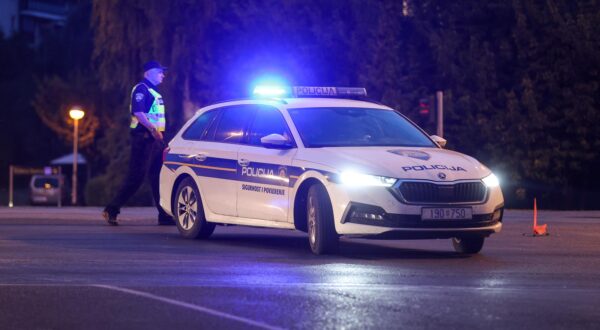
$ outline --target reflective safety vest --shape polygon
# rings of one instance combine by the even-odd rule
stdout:
[[[145,114],[149,122],[156,127],[157,127],[158,131],[164,132],[166,125],[165,114],[165,110],[163,100],[161,95],[156,91],[145,84],[141,83],[143,85],[147,88],[150,93],[154,98],[153,102],[150,108],[148,113]],[[131,103],[130,105],[131,121],[130,128],[133,129],[137,127],[139,123],[137,117],[131,113]],[[133,99],[134,90],[141,84],[137,84],[133,89],[131,95]]]

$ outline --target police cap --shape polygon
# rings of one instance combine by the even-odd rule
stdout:
[[[167,68],[163,66],[157,61],[156,61],[152,60],[154,61],[149,61],[144,64],[143,67],[144,72],[145,72],[151,69],[158,68],[164,70],[168,69]]]

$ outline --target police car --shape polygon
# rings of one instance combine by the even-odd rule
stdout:
[[[286,87],[260,86],[255,89],[256,98],[220,103],[200,109],[182,128],[165,149],[160,177],[160,205],[174,218],[181,235],[187,238],[209,238],[218,223],[299,230],[308,233],[309,246],[315,255],[336,251],[340,235],[386,239],[430,239],[451,238],[455,251],[467,254],[477,253],[482,249],[485,238],[501,230],[504,202],[498,179],[490,170],[472,157],[443,148],[446,141],[438,136],[430,136],[400,113],[384,105],[360,99],[366,95],[364,88],[316,87]]]

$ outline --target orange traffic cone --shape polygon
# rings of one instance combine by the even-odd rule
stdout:
[[[550,234],[547,231],[547,224],[539,225],[537,225],[537,205],[536,198],[534,198],[534,215],[533,232],[533,236],[545,236]]]

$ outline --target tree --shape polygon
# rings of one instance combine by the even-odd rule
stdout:
[[[167,140],[183,123],[185,118],[191,116],[194,106],[191,102],[190,84],[199,50],[202,44],[204,26],[212,12],[213,2],[206,0],[170,1],[162,0],[149,2],[145,1],[110,1],[93,1],[92,18],[92,25],[94,32],[93,62],[98,75],[102,103],[97,106],[101,119],[101,127],[102,135],[97,143],[104,171],[90,182],[87,188],[88,200],[93,200],[95,204],[105,204],[117,188],[125,174],[129,155],[129,93],[134,84],[141,79],[141,68],[143,63],[154,58],[169,66],[168,77],[160,88],[165,100],[167,111]],[[143,190],[129,202],[134,204],[148,203],[151,199],[147,188]]]
[[[143,63],[154,58],[169,66],[168,77],[160,87],[166,103],[167,111],[167,129],[170,134],[181,126],[185,114],[190,115],[193,108],[190,104],[189,86],[204,38],[204,28],[213,12],[214,2],[207,0],[169,1],[163,0],[149,2],[140,0],[132,1],[94,1],[93,6],[92,24],[94,28],[94,59],[96,63],[102,89],[114,100],[119,100],[122,107],[117,112],[127,107],[131,87],[142,77],[141,67]]]
[[[600,163],[600,156],[597,151],[600,145],[599,134],[596,124],[600,118],[599,70],[600,66],[600,29],[596,23],[600,18],[600,3],[596,1],[573,2],[557,0],[550,0],[543,3],[532,3],[525,1],[514,1],[517,22],[514,31],[516,57],[521,64],[516,71],[517,78],[521,80],[522,89],[512,92],[517,96],[521,95],[521,104],[528,115],[541,113],[544,120],[540,125],[537,137],[531,141],[529,162],[520,171],[525,178],[545,185],[543,193],[571,207],[590,207],[595,203],[590,192],[598,189],[600,175],[587,171]]]
[[[105,104],[96,108],[104,138],[99,144],[108,148],[102,152],[108,160],[106,178],[111,178],[121,170],[127,126],[129,89],[140,76],[139,68],[144,61],[155,58],[171,66],[165,84],[161,88],[167,104],[168,136],[174,133],[197,107],[223,99],[247,96],[249,86],[262,74],[278,74],[291,84],[366,85],[371,96],[416,119],[418,100],[441,90],[445,91],[446,135],[450,139],[449,147],[475,156],[503,176],[507,205],[514,205],[515,191],[524,189],[549,201],[575,195],[572,191],[597,191],[600,175],[584,173],[584,169],[599,165],[598,101],[599,36],[600,6],[597,0],[582,1],[552,0],[533,2],[520,0],[483,2],[430,0],[414,1],[305,0],[177,1],[158,0],[152,2],[107,0],[93,3],[94,57]],[[434,122],[423,122],[426,131],[433,131]],[[574,202],[583,198],[575,197],[571,206],[586,207]]]
[[[0,150],[2,150],[2,157],[0,157],[0,169],[8,174],[8,165],[42,166],[62,151],[63,147],[55,138],[53,134],[37,117],[31,103],[31,99],[35,93],[36,88],[34,77],[37,69],[35,64],[36,54],[34,50],[29,47],[26,40],[18,34],[8,39],[0,38],[0,63],[3,63],[3,68],[0,72],[0,97],[4,102],[0,118]],[[7,175],[0,175],[0,182],[7,185]]]
[[[66,141],[68,145],[72,145],[73,141],[73,121],[69,116],[69,111],[74,107],[81,107],[85,112],[84,120],[80,120],[79,131],[80,135],[78,141],[80,147],[85,148],[93,144],[95,135],[99,125],[99,120],[95,113],[95,108],[98,103],[95,97],[99,94],[89,93],[95,86],[95,79],[79,74],[72,74],[67,81],[64,80],[57,76],[43,78],[39,84],[40,88],[32,103],[38,115],[44,124],[60,137]]]
[[[429,40],[436,68],[436,79],[449,96],[447,102],[447,134],[457,149],[476,156],[502,174],[505,180],[505,193],[511,201],[515,188],[524,187],[533,195],[546,198],[547,202],[560,201],[571,207],[583,207],[583,204],[565,203],[564,196],[575,196],[572,190],[592,190],[598,181],[598,176],[580,175],[583,169],[598,163],[597,132],[593,127],[598,117],[598,28],[592,22],[598,19],[599,6],[597,1],[574,3],[567,1],[530,2],[526,1],[468,3],[462,2],[426,1],[415,3],[415,22]],[[579,196],[570,201],[584,200]]]
[[[261,72],[285,72],[297,82],[310,83],[321,82],[315,78],[326,76],[328,82],[339,80],[349,81],[353,71],[349,64],[352,58],[348,43],[353,6],[340,6],[344,1],[292,1],[284,2],[269,0],[221,2],[195,0],[181,1],[94,1],[92,19],[94,30],[94,60],[97,67],[104,100],[111,105],[98,112],[109,114],[111,118],[123,118],[128,115],[129,89],[141,76],[141,64],[150,59],[156,59],[169,66],[165,82],[160,86],[167,108],[167,138],[176,132],[200,105],[228,98],[247,96],[250,83]],[[94,189],[115,190],[127,159],[127,125],[123,119],[117,122],[102,124],[104,136],[98,145],[105,147],[108,161],[105,174],[94,182]],[[299,20],[289,20],[295,16]]]

